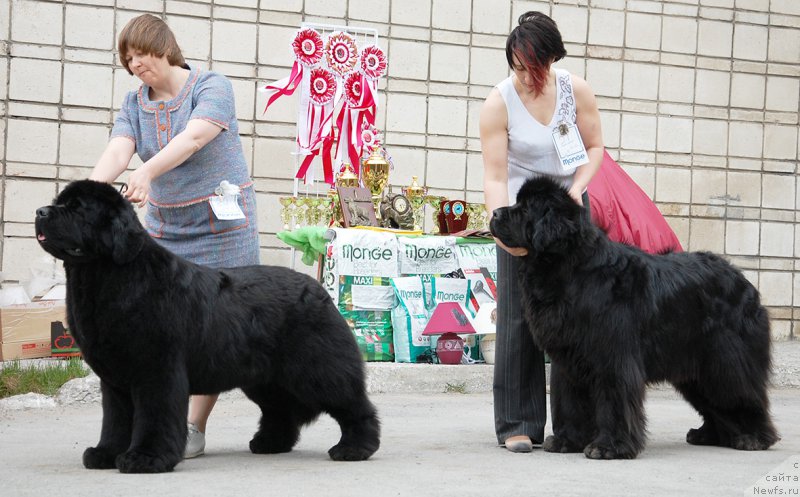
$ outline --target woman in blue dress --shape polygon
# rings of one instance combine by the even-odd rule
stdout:
[[[120,32],[118,43],[119,57],[124,68],[143,82],[139,89],[126,95],[114,124],[108,144],[93,170],[89,179],[112,183],[126,170],[135,152],[143,163],[128,175],[125,196],[140,207],[146,207],[145,226],[152,237],[169,250],[193,262],[212,267],[231,267],[259,264],[259,248],[255,195],[239,137],[232,84],[222,75],[187,65],[173,34],[164,21],[146,13],[133,19]],[[192,396],[189,409],[189,432],[185,457],[195,457],[204,454],[206,423],[218,396]]]

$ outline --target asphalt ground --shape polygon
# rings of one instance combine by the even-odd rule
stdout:
[[[800,483],[764,483],[754,490],[748,488],[800,453],[800,389],[775,389],[771,395],[775,422],[783,438],[770,451],[744,452],[724,448],[691,446],[684,442],[686,430],[699,425],[699,416],[674,391],[662,388],[648,392],[649,442],[644,452],[636,460],[592,461],[579,454],[549,454],[537,448],[530,454],[512,454],[495,444],[491,393],[388,393],[371,395],[380,412],[383,426],[382,448],[366,462],[334,462],[327,457],[327,449],[339,440],[338,425],[327,415],[303,430],[300,441],[292,453],[276,455],[252,455],[247,447],[258,421],[258,408],[238,393],[225,394],[220,400],[209,422],[206,455],[180,463],[173,473],[153,475],[125,475],[113,470],[85,470],[81,463],[82,451],[98,441],[102,413],[99,403],[61,405],[51,408],[0,412],[0,496],[78,495],[83,496],[190,496],[223,495],[316,496],[511,496],[552,495],[556,496],[685,495],[711,496],[760,495],[764,489],[791,484],[783,495],[800,495]]]

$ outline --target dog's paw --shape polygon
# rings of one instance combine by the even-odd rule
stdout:
[[[768,444],[761,440],[756,435],[750,434],[741,434],[733,438],[731,444],[732,448],[739,450],[753,451],[758,450],[765,450],[769,448],[771,444]]]
[[[270,454],[285,453],[289,452],[293,449],[294,443],[288,440],[277,440],[273,438],[255,436],[249,443],[250,451],[254,454]]]
[[[166,456],[152,456],[136,451],[128,451],[116,457],[116,466],[121,473],[158,473],[171,472],[180,459],[171,458]]]
[[[542,445],[542,449],[546,452],[559,453],[576,453],[581,452],[582,448],[568,441],[567,439],[552,435],[547,437]]]
[[[339,443],[329,449],[328,453],[331,459],[337,461],[360,461],[368,459],[378,448],[374,449],[362,447],[356,447]]]
[[[585,456],[590,459],[600,460],[623,459],[632,459],[636,458],[637,453],[630,451],[626,451],[594,441],[585,447],[583,451]]]
[[[86,469],[112,469],[116,468],[115,461],[117,454],[112,453],[106,449],[93,447],[88,447],[83,454],[83,464]]]
[[[686,439],[687,443],[694,445],[720,445],[720,441],[716,431],[706,428],[705,425],[697,429],[691,429],[687,432]]]

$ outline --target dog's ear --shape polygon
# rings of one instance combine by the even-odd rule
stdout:
[[[131,209],[123,209],[112,219],[111,226],[111,232],[112,238],[111,242],[112,256],[113,261],[117,264],[125,264],[132,261],[140,252],[144,244],[145,239],[143,231],[137,228],[138,222],[134,219],[135,215]]]
[[[531,244],[535,252],[560,252],[566,249],[579,234],[581,228],[579,223],[567,213],[552,209],[547,209],[542,217],[535,222],[532,237]]]

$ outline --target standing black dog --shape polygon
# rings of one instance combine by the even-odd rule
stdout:
[[[771,366],[769,322],[757,291],[739,271],[716,255],[705,252],[651,255],[633,247],[609,241],[561,186],[546,178],[537,178],[523,185],[515,205],[495,210],[490,229],[508,247],[526,247],[529,253],[522,258],[521,284],[525,314],[535,341],[552,359],[551,406],[554,433],[542,446],[548,452],[581,452],[593,459],[635,458],[645,446],[645,417],[643,406],[647,382],[669,381],[703,417],[704,425],[687,433],[688,444],[725,446],[743,450],[765,450],[779,440],[769,415],[768,385]]]
[[[115,468],[130,473],[171,471],[182,458],[186,442],[188,398],[190,394],[213,394],[238,387],[262,409],[261,425],[249,445],[253,453],[290,452],[298,440],[300,428],[325,411],[335,418],[342,430],[341,440],[328,451],[333,460],[367,460],[379,447],[379,423],[375,409],[366,395],[364,365],[352,333],[321,285],[309,277],[286,268],[262,266],[215,270],[196,265],[176,256],[153,241],[141,225],[131,205],[111,185],[85,180],[70,183],[50,206],[38,209],[35,223],[38,242],[47,252],[64,261],[67,279],[67,320],[86,360],[101,379],[103,422],[99,444],[84,451],[83,464],[91,469]]]

